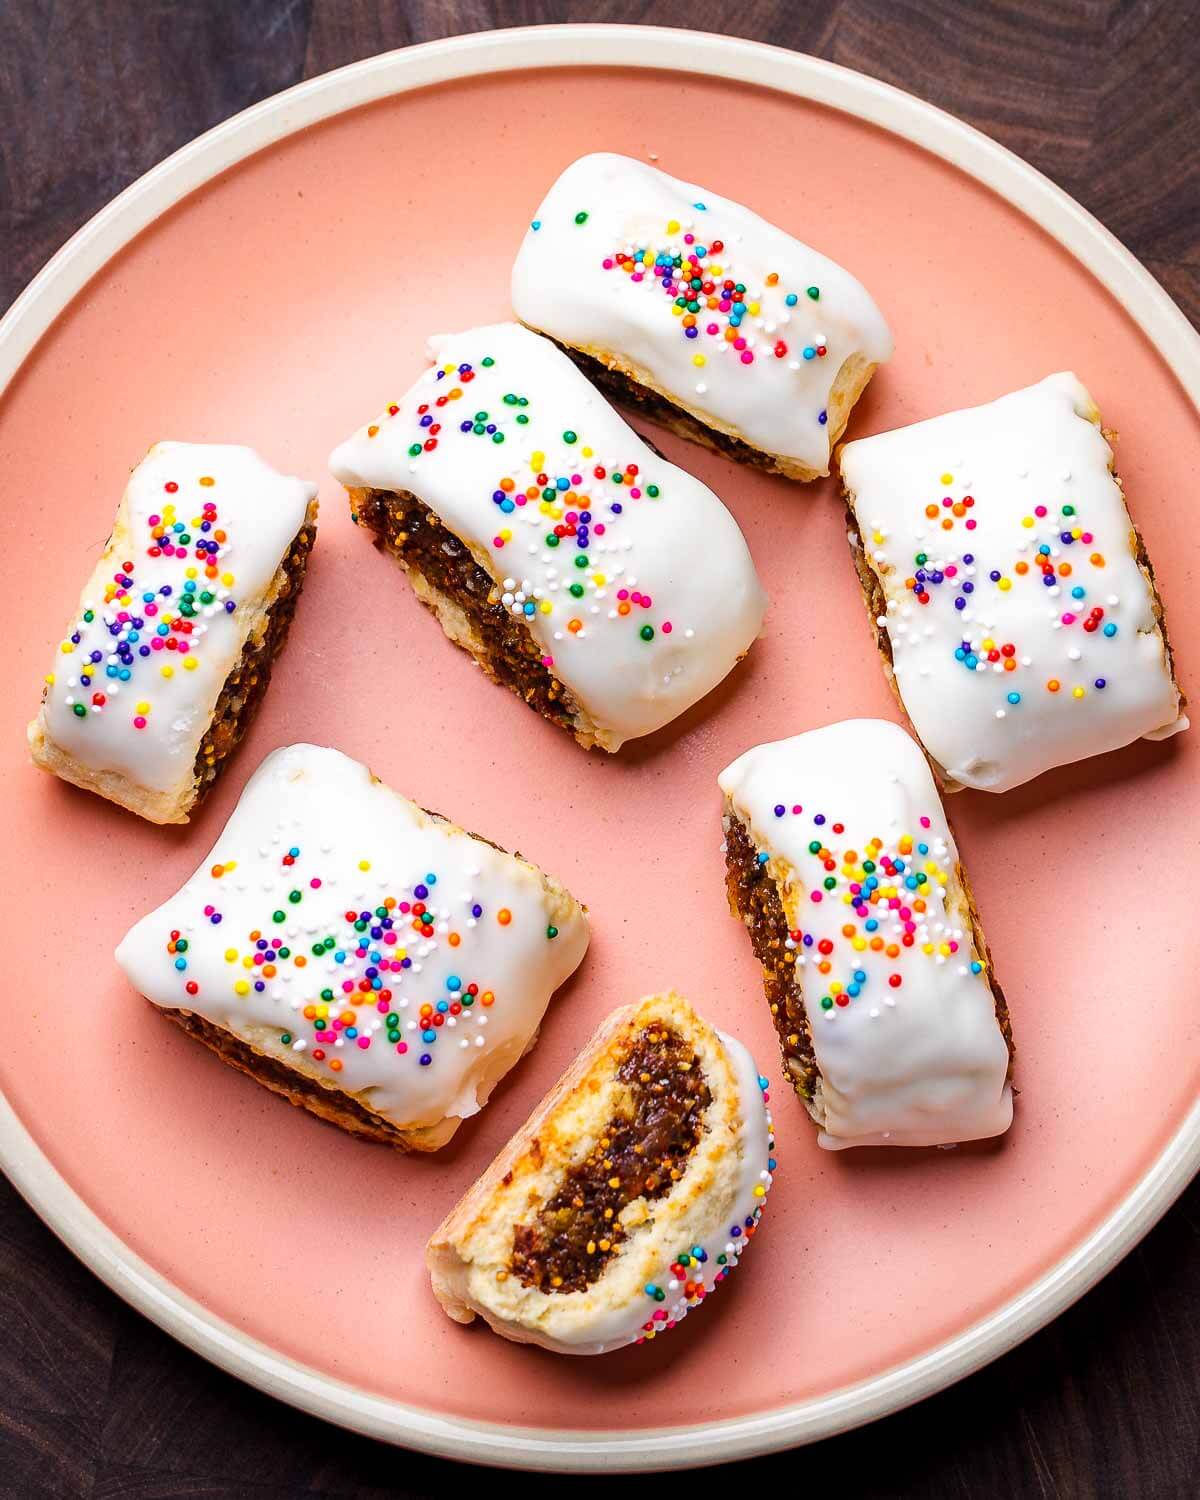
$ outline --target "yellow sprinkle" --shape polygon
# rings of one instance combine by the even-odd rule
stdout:
[[[234,575],[230,572],[226,572],[221,575],[221,581],[224,586],[228,587],[232,587],[235,581]]]
[[[371,868],[370,861],[364,859],[359,861],[358,868],[362,871],[367,871]]]
[[[55,682],[55,675],[51,673],[44,678],[47,686],[53,686]]]
[[[753,302],[748,305],[748,310],[752,316],[757,315],[760,311],[760,304],[757,302]]]
[[[144,700],[138,702],[135,706],[135,711],[139,714],[143,715],[150,712],[150,703]]]
[[[604,587],[608,579],[605,574],[597,572],[593,576],[593,582],[598,587]]]
[[[512,534],[511,529],[505,528],[500,531],[499,534],[502,540],[507,543],[512,540]]]
[[[667,233],[674,233],[678,232],[681,226],[679,221],[675,219],[671,219],[667,225]]]
[[[1002,591],[1010,591],[1012,586],[1011,580],[1007,578],[1003,578],[998,581],[998,588]]]
[[[234,985],[234,991],[240,995],[244,995],[248,993],[250,989],[250,985],[248,981],[244,980],[237,980]]]
[[[184,670],[195,671],[198,667],[199,663],[196,657],[189,655],[183,661]]]
[[[1078,686],[1073,689],[1073,697],[1080,699],[1085,696],[1085,690],[1082,686]]]
[[[940,483],[947,486],[953,483],[953,475],[947,471],[940,476]]]
[[[703,353],[698,353],[693,356],[693,364],[698,367],[703,367],[706,363],[706,357]]]
[[[172,665],[168,663],[161,666],[161,675],[165,678],[171,678],[174,674],[174,669]]]
[[[244,968],[249,969],[253,967],[253,956],[248,954],[242,958],[242,964]]]
[[[190,567],[185,571],[185,576],[189,579],[195,579],[197,576],[197,571],[194,567]]]
[[[1022,526],[1027,529],[1033,527],[1035,523],[1033,516],[1027,516],[1022,519]]]
[[[591,458],[594,454],[594,450],[589,446],[584,446],[581,450],[582,457]]]
[[[60,648],[63,654],[71,654],[74,650],[74,644],[69,641],[63,641]]]
[[[755,1197],[765,1197],[766,1189],[764,1185],[760,1184],[755,1186],[753,1191]]]
[[[545,460],[545,453],[541,450],[536,450],[530,456],[530,464],[532,469],[537,470],[542,470]]]
[[[538,604],[539,612],[544,615],[549,615],[552,611],[553,606],[549,600],[543,600]]]
[[[225,951],[224,956],[227,962],[235,962],[238,956],[236,948],[230,948]]]

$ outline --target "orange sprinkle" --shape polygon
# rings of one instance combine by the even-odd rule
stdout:
[[[485,990],[480,997],[481,1004],[486,1007],[490,1007],[494,1002],[495,997],[493,991]]]
[[[212,487],[215,483],[215,479],[210,476],[203,476],[199,478],[199,485],[206,487]]]
[[[329,1061],[329,1066],[332,1071],[339,1072],[343,1070],[343,1064],[340,1059],[334,1058]]]
[[[307,963],[307,957],[302,954],[296,956],[294,959],[294,963],[296,967],[301,968],[305,967]]]
[[[461,942],[461,938],[459,934],[453,932],[449,934],[448,941],[450,946],[455,947],[459,946]]]
[[[371,424],[367,429],[367,435],[369,438],[373,438],[379,433],[379,427],[375,424]]]
[[[1055,693],[1059,691],[1060,687],[1060,682],[1056,679],[1050,679],[1046,684],[1048,691]]]
[[[512,920],[512,916],[511,911],[507,908],[501,908],[497,915],[497,919],[500,925],[506,926],[510,924]]]

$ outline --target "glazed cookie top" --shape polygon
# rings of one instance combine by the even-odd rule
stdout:
[[[718,781],[734,813],[747,825],[770,875],[781,891],[821,1080],[817,1110],[823,1113],[822,1146],[947,1144],[998,1135],[1012,1122],[1008,1048],[998,1023],[984,955],[975,944],[955,846],[927,763],[915,742],[895,724],[876,720],[851,720],[749,750],[722,773]]]
[[[415,1128],[473,1115],[534,1037],[554,989],[578,966],[588,942],[587,921],[579,905],[528,863],[428,814],[373,777],[365,766],[332,749],[300,744],[272,752],[255,772],[212,852],[182,889],[132,928],[115,954],[131,983],[156,1004],[198,1014],[291,1067],[357,1096],[394,1125]]]
[[[882,582],[888,605],[880,622],[890,641],[897,688],[914,727],[935,762],[958,784],[995,791],[1010,789],[1053,767],[1124,745],[1141,736],[1162,737],[1186,726],[1145,568],[1093,401],[1074,374],[1061,373],[987,404],[844,445],[839,462],[865,553]]]
[[[767,602],[739,527],[711,489],[653,453],[555,345],[515,324],[503,324],[430,339],[434,364],[405,395],[333,452],[329,466],[343,484],[411,492],[463,539],[500,586],[504,603],[529,629],[542,649],[542,661],[570,690],[612,747],[663,726],[715,686],[757,637]]]
[[[41,712],[45,733],[59,748],[93,771],[117,773],[140,787],[165,793],[187,782],[222,687],[263,604],[264,595],[317,493],[315,486],[277,472],[253,450],[243,446],[159,442],[132,472],[103,554],[81,596],[77,613],[60,645]]]
[[[836,379],[848,358],[876,364],[889,359],[894,345],[886,323],[866,289],[842,267],[735,202],[627,157],[602,152],[577,159],[554,183],[530,224],[513,268],[512,304],[520,320],[597,357],[619,354],[644,381],[762,451],[787,457],[820,474],[828,471],[830,436],[827,415]]]

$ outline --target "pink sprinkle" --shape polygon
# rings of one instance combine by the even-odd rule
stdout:
[[[820,903],[822,899],[822,892],[814,890],[810,894],[810,900],[815,904]]]
[[[393,931],[389,931],[384,934],[384,939],[385,944],[395,944],[398,940],[397,934]]]
[[[652,600],[650,596],[642,595],[640,601],[642,608],[649,609],[652,605]]]
[[[607,256],[602,262],[602,266],[604,270],[612,269],[614,263],[612,259]]]
[[[520,494],[516,498],[515,502],[518,507],[523,507],[527,502],[527,498],[524,494]]]
[[[365,1050],[369,1048],[371,1044],[371,1040],[369,1037],[360,1035],[356,1040],[359,1048]]]
[[[953,498],[948,496],[943,498],[942,505],[947,508],[953,507]]]
[[[930,827],[930,821],[928,817],[922,816],[919,821],[922,827],[926,828]]]
[[[631,281],[641,283],[644,279],[644,275],[640,272],[636,272],[631,275]]]
[[[1035,515],[1039,517],[1044,517],[1047,513],[1046,507],[1042,505],[1035,506]]]
[[[1089,532],[1083,532],[1081,535],[1081,541],[1086,544],[1091,544],[1093,540],[1093,534]]]
[[[944,569],[945,577],[955,577],[957,573],[957,567],[954,565],[949,565]]]
[[[407,914],[411,909],[411,904],[406,901],[402,901],[399,905],[399,909],[402,914]]]
[[[406,1042],[402,1041],[396,1044],[396,1052],[401,1055],[407,1052],[408,1046]]]
[[[342,986],[344,993],[351,993],[354,988],[354,983],[350,980],[344,980]]]
[[[630,490],[630,496],[635,499],[641,497],[641,491],[639,487],[635,487]]]
[[[1076,617],[1074,613],[1069,612],[1062,614],[1062,623],[1069,625],[1075,622]]]
[[[627,600],[630,596],[629,591],[625,589],[618,590],[618,599],[622,601]]]
[[[582,483],[582,476],[579,474],[573,474],[571,477],[571,481],[572,485],[577,486]]]
[[[161,517],[157,514],[149,516],[147,524],[151,527],[161,524]]]
[[[605,534],[606,530],[604,523],[596,523],[593,528],[594,534],[598,536],[601,536]]]
[[[793,815],[799,815],[802,811],[802,805],[798,804],[794,804],[792,810]]]
[[[148,616],[155,616],[158,612],[158,606],[154,603],[145,604],[144,613]]]
[[[730,311],[731,305],[730,301],[724,297],[719,303],[719,311],[726,312]]]
[[[554,666],[554,658],[551,656],[545,656],[541,659],[543,665],[548,668]]]
[[[503,539],[498,536],[493,538],[493,545],[498,548],[502,548],[504,544]]]
[[[160,651],[164,649],[164,641],[162,637],[157,636],[152,639],[151,644],[152,649]]]
[[[746,339],[740,336],[733,341],[735,349],[742,350],[746,349]]]
[[[662,624],[661,629],[663,634],[670,634],[673,628],[671,622],[667,621]]]
[[[319,877],[313,877],[310,881],[310,887],[313,889],[319,889],[322,883]]]
[[[133,720],[134,727],[138,729],[142,729],[146,727],[147,721],[144,716],[138,715]]]
[[[179,654],[186,654],[190,648],[188,644],[184,639],[179,639],[177,647]]]
[[[740,356],[742,364],[749,364],[753,362],[754,358],[753,353],[746,349]]]
[[[966,529],[971,530],[976,529],[976,521],[972,518],[968,518],[965,522]]]
[[[690,245],[695,243],[695,238],[693,234],[689,233],[684,235],[684,242]],[[695,255],[688,257],[694,261],[695,259]]]
[[[204,907],[204,913],[206,916],[210,916],[214,913],[215,909],[214,905],[209,904]]]
[[[719,326],[715,323],[710,323],[706,328],[706,332],[711,335],[716,335],[719,331]]]

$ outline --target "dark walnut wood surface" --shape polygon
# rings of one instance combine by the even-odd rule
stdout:
[[[471,30],[569,19],[656,23],[743,35],[815,54],[890,81],[970,121],[1033,162],[1087,206],[1139,256],[1195,322],[1200,323],[1200,15],[1193,0],[904,0],[781,0],[719,5],[709,0],[580,4],[311,0],[0,0],[0,309],[83,221],[163,156],[232,113],[301,79],[389,48]],[[872,1427],[807,1449],[667,1483],[682,1493],[812,1495],[979,1500],[1200,1496],[1200,1183],[1100,1287],[1037,1337],[958,1387]],[[13,1191],[0,1181],[0,1496],[17,1500],[159,1500],[451,1494],[464,1484],[501,1480],[355,1438],[267,1399],[205,1364],[120,1302],[61,1247]],[[625,1493],[656,1481],[569,1480],[576,1494]],[[515,1480],[522,1495],[561,1494],[563,1482],[531,1476]]]

